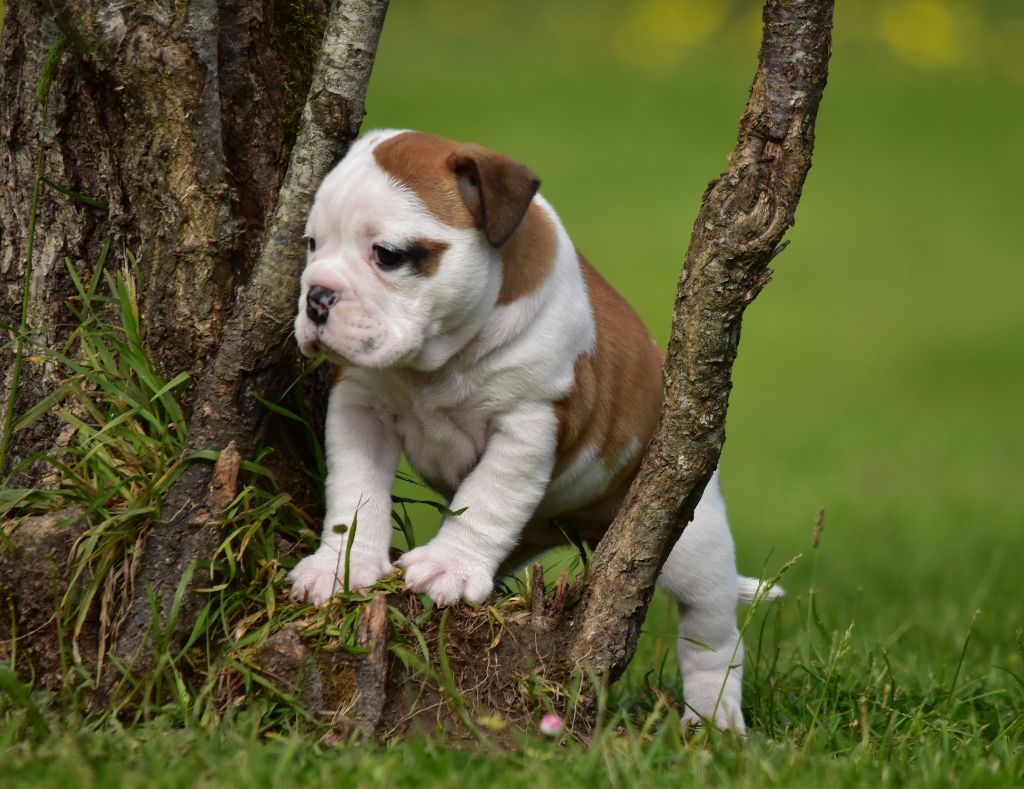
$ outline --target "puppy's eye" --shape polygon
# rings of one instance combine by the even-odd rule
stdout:
[[[316,248],[316,242],[314,238],[308,236],[307,240],[309,253],[315,252]]]
[[[377,265],[383,270],[394,270],[400,267],[409,260],[408,254],[402,250],[396,250],[377,244],[373,244],[373,251]]]

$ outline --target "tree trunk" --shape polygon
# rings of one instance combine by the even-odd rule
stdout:
[[[304,254],[301,229],[316,185],[345,152],[363,118],[363,98],[388,0],[335,0],[328,16],[325,2],[183,0],[124,4],[98,0],[63,3],[28,0],[7,5],[0,56],[0,189],[0,320],[15,337],[24,307],[26,335],[47,346],[59,346],[71,328],[68,299],[76,290],[63,260],[69,257],[84,280],[90,277],[106,237],[136,257],[145,344],[165,379],[185,370],[193,376],[185,411],[193,408],[188,449],[223,449],[233,438],[242,454],[252,450],[266,422],[254,395],[272,396],[297,375],[299,356],[287,342]],[[208,556],[218,534],[206,502],[211,468],[192,463],[168,497],[165,515],[146,546],[135,600],[116,654],[126,660],[137,652],[151,618],[147,590],[153,589],[163,615],[185,567]],[[12,435],[9,423],[55,388],[58,372],[37,362],[5,365],[0,391],[5,420],[0,476],[54,440],[56,422],[50,418]],[[12,485],[31,488],[45,471],[42,465],[23,467]],[[48,102],[36,99],[46,59],[52,60]],[[187,630],[194,607],[188,594],[179,622]]]

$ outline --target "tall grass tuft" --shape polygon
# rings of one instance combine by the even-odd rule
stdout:
[[[128,266],[111,275],[106,269],[111,243],[105,242],[91,280],[83,281],[72,262],[65,262],[77,294],[68,304],[76,323],[64,345],[53,349],[30,337],[25,339],[32,350],[26,361],[56,368],[61,383],[13,423],[12,433],[27,429],[49,414],[55,415],[61,428],[54,446],[31,455],[12,469],[11,478],[32,468],[43,484],[31,489],[5,487],[0,493],[0,514],[8,531],[15,529],[26,515],[65,510],[65,524],[80,521],[87,527],[76,542],[70,562],[68,589],[60,601],[60,616],[75,665],[83,665],[78,640],[90,611],[98,611],[99,635],[95,665],[102,671],[106,648],[120,625],[117,614],[132,588],[144,527],[159,515],[165,493],[183,469],[183,451],[187,430],[179,399],[190,377],[184,372],[167,381],[154,369],[144,349],[135,280]],[[126,252],[126,261],[133,265],[135,260]]]

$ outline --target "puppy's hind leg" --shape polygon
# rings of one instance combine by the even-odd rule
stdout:
[[[678,651],[683,680],[685,709],[682,719],[683,725],[711,722],[721,729],[730,729],[742,734],[745,730],[741,707],[743,648],[736,622],[738,591],[734,549],[716,473],[710,481],[696,510],[694,518],[671,551],[662,570],[660,581],[667,592],[677,600],[680,612]]]

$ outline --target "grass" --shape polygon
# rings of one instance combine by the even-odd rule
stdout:
[[[839,9],[832,74],[817,128],[818,146],[790,247],[776,261],[776,278],[747,313],[721,469],[742,571],[753,574],[804,554],[784,580],[789,596],[755,613],[747,628],[746,711],[752,734],[744,744],[709,732],[684,745],[664,712],[664,699],[678,699],[674,611],[664,597],[655,598],[635,663],[609,699],[612,720],[590,748],[529,737],[513,753],[449,749],[435,742],[326,745],[276,700],[245,691],[246,704],[211,715],[198,697],[187,697],[129,727],[83,717],[74,705],[33,695],[29,705],[0,701],[0,742],[7,785],[264,785],[308,783],[446,785],[486,780],[503,786],[701,783],[826,786],[874,784],[1024,785],[1024,610],[1017,568],[1024,553],[1020,402],[1024,400],[1019,213],[1024,154],[1016,140],[1024,115],[1013,78],[966,60],[955,68],[906,63],[861,31],[881,5]],[[665,62],[637,61],[604,40],[616,20],[613,6],[530,5],[528,10],[439,2],[391,9],[369,95],[366,127],[408,126],[487,143],[528,161],[582,250],[639,309],[659,341],[665,340],[679,263],[705,182],[722,170],[753,68],[754,43],[744,31],[694,45]],[[275,623],[261,614],[280,577],[254,488],[239,502],[230,555],[243,557],[231,582],[246,590],[224,621],[251,621],[240,637],[239,664]],[[825,506],[820,547],[811,548],[814,517]],[[419,534],[437,515],[415,511]],[[986,13],[1017,13],[992,3]]]

